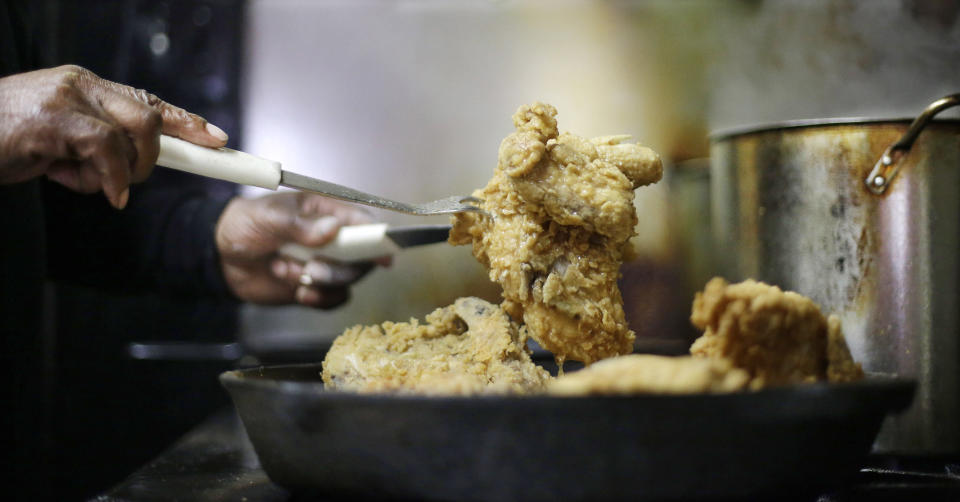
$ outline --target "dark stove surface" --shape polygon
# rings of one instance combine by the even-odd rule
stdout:
[[[117,486],[91,500],[99,502],[200,501],[307,502],[271,482],[262,469],[236,413],[231,408],[215,415],[192,430],[153,461],[139,469]],[[850,484],[837,491],[812,498],[806,497],[798,499],[785,493],[778,501],[815,502],[955,501],[960,501],[960,458],[924,458],[885,456],[872,456]],[[315,502],[323,499],[310,498]]]
[[[224,501],[277,502],[294,500],[287,491],[271,482],[262,469],[237,414],[231,408],[216,414],[193,429],[155,459],[132,474],[117,486],[92,500],[107,502],[172,501]]]

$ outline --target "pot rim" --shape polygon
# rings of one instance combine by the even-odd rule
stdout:
[[[716,142],[731,139],[738,136],[813,127],[857,125],[900,124],[908,126],[915,118],[889,118],[847,117],[839,118],[802,119],[744,126],[737,126],[719,129],[708,134],[709,141]],[[944,119],[933,119],[927,127],[936,124],[943,124],[960,126],[960,119],[946,118]]]

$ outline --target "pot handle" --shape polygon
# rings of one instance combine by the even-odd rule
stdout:
[[[896,176],[901,166],[902,161],[923,129],[933,118],[937,114],[943,110],[960,104],[960,94],[952,94],[937,100],[930,104],[912,123],[905,134],[901,138],[886,149],[865,180],[868,190],[877,195],[883,194]]]

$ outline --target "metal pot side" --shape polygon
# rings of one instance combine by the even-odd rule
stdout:
[[[711,204],[718,271],[731,280],[754,278],[812,297],[827,313],[839,314],[853,355],[867,370],[917,379],[919,388],[913,405],[905,414],[888,419],[875,444],[875,451],[931,454],[960,452],[960,326],[958,320],[960,273],[960,219],[960,121],[931,121],[905,157],[899,174],[882,196],[871,193],[863,182],[884,151],[908,130],[909,121],[866,121],[829,123],[821,121],[715,136],[711,143]]]

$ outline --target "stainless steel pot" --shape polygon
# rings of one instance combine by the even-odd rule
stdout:
[[[879,452],[929,453],[960,452],[960,326],[958,322],[960,275],[960,120],[929,120],[941,110],[960,103],[960,93],[934,102],[916,121],[851,119],[804,121],[716,134],[711,137],[711,192],[713,228],[719,272],[730,279],[756,278],[811,297],[827,312],[840,315],[851,350],[867,371],[897,374],[918,380],[918,393],[910,410],[886,423],[874,447]]]

